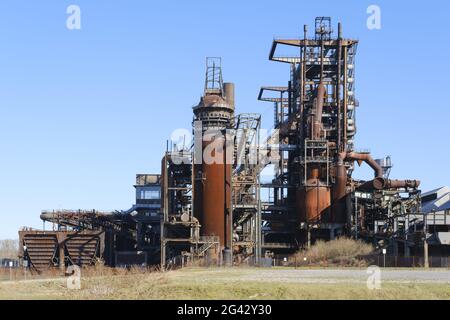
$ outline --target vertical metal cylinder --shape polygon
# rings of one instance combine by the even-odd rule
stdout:
[[[233,109],[235,108],[235,87],[234,83],[224,83],[223,86],[223,94],[225,99],[229,106]]]
[[[332,221],[338,223],[346,223],[346,208],[345,197],[347,193],[346,187],[347,181],[347,171],[342,161],[336,167],[336,181],[333,187],[332,196]]]
[[[343,114],[341,104],[341,84],[342,62],[342,28],[340,22],[338,25],[338,49],[337,47],[338,52],[337,59],[338,59],[337,66],[336,89],[337,114],[337,148],[339,153],[346,149],[342,142],[344,140],[345,142],[345,137],[342,137],[342,121],[343,117],[346,117],[346,113]]]
[[[231,249],[232,218],[231,213],[231,181],[233,149],[228,151],[226,129],[230,128],[233,120],[234,112],[234,83],[225,83],[218,89],[207,89],[198,106],[194,107],[194,113],[197,121],[201,121],[202,125],[201,131],[202,141],[195,141],[197,146],[200,142],[202,146],[202,162],[195,165],[194,172],[196,177],[194,201],[195,216],[199,219],[201,226],[201,235],[206,236],[218,236],[221,247]]]
[[[228,233],[226,229],[227,224],[226,220],[227,216],[226,212],[229,208],[228,201],[230,192],[226,185],[227,177],[231,172],[230,165],[225,163],[226,160],[224,151],[225,145],[225,138],[217,138],[211,142],[204,142],[203,148],[204,150],[214,145],[214,150],[212,155],[215,159],[215,162],[210,164],[204,162],[202,166],[203,177],[202,196],[202,234],[205,236],[219,236],[222,248],[226,243]]]

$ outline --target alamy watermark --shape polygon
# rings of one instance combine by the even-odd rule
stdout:
[[[81,268],[76,265],[72,265],[67,268],[66,273],[67,274],[69,274],[66,281],[66,285],[68,290],[80,290],[81,288]]]
[[[369,266],[367,269],[366,273],[370,275],[367,279],[366,284],[368,289],[371,290],[380,290],[381,288],[381,269],[377,266]]]
[[[67,7],[66,12],[69,16],[67,18],[66,22],[66,26],[68,30],[80,30],[81,28],[81,10],[79,6],[77,5],[72,4]]]
[[[367,18],[366,24],[368,29],[371,30],[380,30],[382,26],[381,25],[381,8],[377,5],[370,5],[367,9],[366,13],[369,15]]]

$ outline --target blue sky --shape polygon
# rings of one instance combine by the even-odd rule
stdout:
[[[300,36],[304,22],[312,26],[316,16],[331,16],[334,23],[343,22],[344,36],[360,39],[356,68],[356,93],[359,100],[357,148],[369,148],[376,158],[391,154],[395,166],[391,175],[395,178],[416,178],[422,180],[424,190],[450,184],[448,132],[450,111],[447,95],[450,67],[449,58],[448,17],[450,6],[448,1],[332,1],[183,1],[21,0],[2,0],[0,4],[0,200],[0,238],[16,238],[20,226],[41,227],[40,210],[56,208],[113,210],[129,208],[134,200],[133,182],[136,173],[158,172],[166,140],[175,128],[189,128],[192,117],[191,106],[197,103],[203,89],[205,56],[222,56],[224,80],[236,82],[237,112],[260,112],[264,117],[263,127],[271,128],[272,106],[256,100],[260,85],[286,85],[289,73],[287,65],[267,61],[273,36]],[[371,31],[366,28],[366,9],[371,4],[380,5],[383,29]],[[66,29],[66,9],[71,3],[81,7],[81,30]],[[371,175],[370,170],[362,168],[355,173],[363,178]]]

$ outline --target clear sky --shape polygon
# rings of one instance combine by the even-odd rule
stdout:
[[[20,226],[41,227],[40,210],[57,208],[111,210],[128,208],[133,204],[135,174],[158,172],[166,140],[175,128],[190,128],[192,117],[191,106],[197,102],[203,90],[205,56],[222,56],[224,79],[236,83],[237,112],[260,112],[264,119],[263,126],[270,129],[273,116],[272,105],[256,101],[260,85],[286,85],[289,73],[288,65],[267,61],[273,36],[298,37],[304,23],[313,25],[315,16],[331,16],[334,23],[343,22],[344,37],[360,39],[356,68],[356,93],[360,103],[357,116],[357,149],[369,148],[376,158],[391,154],[395,166],[392,173],[393,178],[414,178],[422,180],[424,190],[450,184],[448,128],[450,112],[448,95],[450,67],[449,1],[356,1],[344,0],[300,1],[225,1],[49,0],[1,0],[0,8],[0,238],[16,238]],[[368,30],[366,8],[374,3],[381,8],[382,30]],[[81,7],[81,30],[68,30],[66,9],[71,3]],[[361,169],[356,172],[362,178],[371,176],[370,170]]]

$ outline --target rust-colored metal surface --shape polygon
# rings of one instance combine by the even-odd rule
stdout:
[[[311,223],[319,222],[324,216],[328,218],[331,204],[331,195],[330,188],[320,180],[320,171],[317,167],[310,170],[309,178],[304,188],[299,188],[297,192],[297,206],[301,221],[305,221]]]
[[[311,186],[304,189],[299,189],[297,193],[297,205],[300,215],[301,221],[305,221],[310,223],[314,223],[319,221],[323,216],[327,216],[329,213],[331,203],[330,192],[330,188],[325,186],[321,185],[320,181],[316,179],[310,179],[307,184]]]
[[[418,188],[420,185],[420,181],[418,180],[386,180],[386,187],[390,189],[405,188]]]
[[[314,116],[312,137],[317,140],[322,138],[323,132],[322,116],[325,96],[326,95],[326,91],[325,86],[321,83],[320,83],[317,89],[317,94],[314,105],[315,105]]]
[[[336,174],[335,183],[332,189],[332,208],[330,221],[337,223],[345,223],[346,219],[346,209],[345,198],[348,194],[347,187],[347,172],[345,167],[343,161],[340,160],[336,167]]]
[[[31,268],[38,272],[51,268],[59,268],[64,269],[67,263],[80,266],[94,265],[96,258],[103,258],[105,247],[105,231],[84,231],[80,232],[72,231],[46,231],[24,230],[19,232],[20,252],[21,257],[28,260]]]
[[[235,108],[235,87],[234,83],[230,83],[228,82],[223,84],[223,94],[228,105],[233,109]]]
[[[421,185],[419,180],[395,180],[385,179],[381,177],[378,177],[364,183],[357,188],[360,190],[368,191],[379,190],[394,189],[409,188],[417,188]]]
[[[369,153],[364,153],[350,152],[345,155],[345,159],[351,161],[357,161],[359,165],[363,162],[365,162],[373,169],[375,173],[375,177],[382,177],[383,175],[383,170],[381,166],[373,159]]]
[[[225,141],[222,137],[213,142],[204,144],[204,151],[213,146],[212,156],[216,159],[215,163],[208,164],[204,163],[202,166],[202,205],[201,209],[202,215],[202,234],[206,236],[219,236],[221,245],[224,246],[228,236],[227,231],[227,225],[226,217],[230,209],[230,196],[231,164],[225,164]]]
[[[20,250],[21,250],[20,256],[24,257],[25,251],[31,264],[30,267],[33,267],[36,271],[41,271],[46,269],[55,267],[58,257],[58,240],[56,232],[19,231]]]
[[[194,187],[194,215],[201,223],[201,235],[206,236],[218,236],[221,247],[231,249],[232,220],[231,213],[231,184],[233,148],[227,148],[227,139],[226,130],[231,128],[233,119],[235,106],[234,97],[234,83],[222,83],[221,67],[213,60],[207,60],[207,68],[204,94],[199,103],[194,109],[195,120],[202,122],[202,162],[194,167],[195,182]]]

